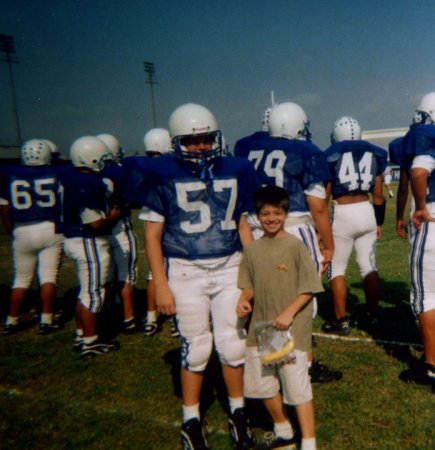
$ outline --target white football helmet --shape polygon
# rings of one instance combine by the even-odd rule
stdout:
[[[331,143],[335,143],[347,140],[361,140],[361,128],[358,121],[349,116],[344,116],[336,120],[333,127],[330,138],[331,138]]]
[[[21,147],[20,151],[21,161],[23,165],[30,166],[35,166],[50,165],[52,157],[52,153],[47,141],[39,139],[32,139],[25,142]]]
[[[145,133],[143,141],[144,141],[145,151],[146,154],[163,154],[173,152],[171,140],[168,130],[161,128],[154,128]]]
[[[310,125],[304,110],[297,104],[292,102],[284,102],[273,107],[270,113],[269,122],[269,129],[271,137],[280,137],[290,139],[308,140],[312,137],[309,129]]]
[[[187,103],[179,107],[171,114],[169,122],[169,131],[172,138],[172,142],[175,152],[180,154],[187,161],[203,164],[208,162],[217,157],[222,155],[224,150],[222,140],[222,136],[214,116],[208,109],[200,105],[191,103]],[[214,142],[210,151],[206,151],[188,152],[182,142],[184,138],[191,136],[209,135],[210,134],[214,135]]]
[[[269,131],[270,127],[269,126],[270,115],[272,108],[273,107],[269,107],[263,112],[262,119],[262,131]]]
[[[123,148],[121,147],[117,138],[110,134],[103,133],[96,136],[99,139],[104,142],[109,150],[110,154],[112,158],[116,163],[120,163],[122,161],[124,154]],[[109,159],[110,161],[110,156]]]
[[[420,104],[418,105],[414,115],[413,122],[415,124],[431,124],[435,123],[435,92],[432,92],[425,95],[420,102]]]
[[[94,136],[84,136],[74,141],[70,149],[70,157],[73,167],[85,167],[99,173],[104,168],[106,161],[111,157],[110,151],[104,142],[100,139]]]
[[[52,155],[59,154],[59,151],[57,146],[53,141],[46,139],[42,140],[47,143],[50,148]]]

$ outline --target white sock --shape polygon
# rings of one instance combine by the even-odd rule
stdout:
[[[78,327],[75,331],[75,335],[78,337],[83,337],[83,329],[78,329]]]
[[[83,343],[86,344],[90,344],[97,340],[98,339],[98,335],[95,335],[91,336],[83,337]]]
[[[147,314],[147,321],[148,323],[152,322],[156,322],[157,318],[157,311],[155,310],[153,311],[148,311]]]
[[[53,314],[51,313],[41,313],[40,316],[40,323],[42,324],[46,324],[51,325],[53,321]]]
[[[293,438],[294,434],[292,427],[289,421],[284,421],[286,422],[274,423],[274,432],[277,437],[280,437],[284,439],[289,439]]]
[[[17,315],[17,317],[13,317],[8,315],[7,317],[6,324],[7,325],[18,325],[18,323],[19,319]]]
[[[185,423],[189,420],[193,418],[198,418],[198,420],[200,419],[199,404],[198,402],[196,405],[191,406],[187,406],[183,405],[182,408],[182,417],[183,423]]]
[[[230,410],[231,414],[234,414],[235,410],[239,408],[243,408],[244,406],[244,397],[240,397],[234,398],[228,397]]]
[[[307,438],[309,439],[302,438],[301,445],[301,450],[315,450],[317,449],[316,444],[316,440],[313,436],[313,438]]]

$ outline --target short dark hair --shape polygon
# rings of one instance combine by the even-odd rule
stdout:
[[[261,188],[257,190],[254,196],[254,200],[255,210],[258,215],[265,204],[271,205],[277,207],[283,208],[286,213],[289,211],[289,195],[288,191],[283,188],[277,186],[269,185]]]

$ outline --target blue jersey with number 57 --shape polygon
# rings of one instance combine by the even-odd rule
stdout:
[[[45,221],[50,221],[58,224],[60,216],[60,211],[58,198],[59,184],[59,173],[60,169],[47,166],[9,166],[6,173],[1,177],[3,178],[0,196],[6,199],[9,203],[11,220],[15,223],[23,223]]]
[[[334,198],[347,195],[364,194],[372,192],[375,184],[376,177],[382,174],[386,168],[388,156],[387,152],[381,148],[362,140],[346,140],[332,145],[324,152],[333,178],[332,183],[332,194]]]
[[[191,260],[212,258],[230,255],[241,249],[238,227],[241,215],[252,210],[253,195],[257,188],[256,176],[251,164],[243,159],[228,156],[215,159],[212,175],[203,180],[196,175],[196,171],[176,155],[169,155],[156,160],[155,171],[155,184],[149,189],[143,202],[146,206],[164,217],[165,221],[162,242],[163,253],[167,257],[177,257]]]
[[[285,188],[289,193],[290,208],[288,212],[309,212],[304,191],[312,184],[325,183],[330,180],[329,170],[323,154],[320,149],[310,142],[294,139],[272,138],[265,132],[257,132],[250,136],[241,139],[236,142],[234,153],[238,156],[248,159],[252,162],[262,185],[274,185]]]

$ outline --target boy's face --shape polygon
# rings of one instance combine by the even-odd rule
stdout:
[[[207,134],[187,136],[181,139],[181,144],[185,146],[186,150],[189,152],[200,152],[204,151],[204,152],[212,150],[213,144],[215,140],[215,135],[211,133],[207,133]]]
[[[266,204],[261,209],[258,215],[258,218],[267,236],[275,236],[284,229],[284,226],[287,215],[287,212],[281,207],[277,207],[272,205]]]

